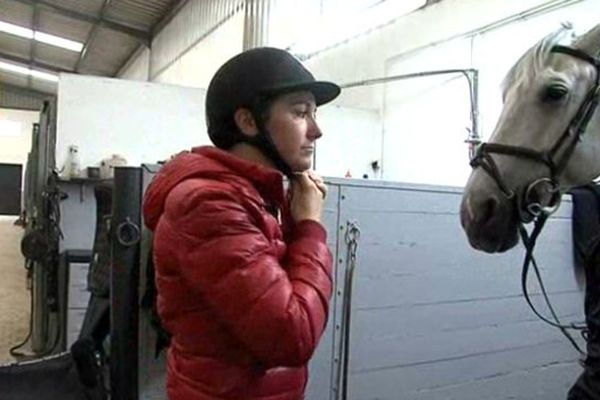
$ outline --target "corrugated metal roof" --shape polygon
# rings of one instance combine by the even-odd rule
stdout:
[[[66,16],[52,12],[40,7],[37,28],[41,32],[47,33],[75,41],[81,41],[89,32],[94,25],[85,21],[75,20]]]
[[[171,23],[154,38],[151,56],[151,67],[150,76],[153,78],[159,75],[173,63],[177,60],[178,56],[187,51],[226,20],[242,10],[243,0],[191,0],[182,7],[181,12],[176,15]]]
[[[174,2],[171,0],[115,0],[110,8],[106,11],[106,16],[123,23],[130,24],[146,30],[151,29],[164,15],[164,11],[169,9]]]
[[[0,10],[3,10],[0,14],[2,20],[10,23],[30,27],[33,13],[33,8],[27,5],[7,0],[0,0]]]
[[[56,90],[56,83],[43,80],[36,79],[32,79],[30,85],[31,89],[38,92],[46,93],[51,94],[55,94]]]
[[[4,84],[11,85],[20,87],[28,85],[29,78],[27,76],[21,75],[13,74],[0,70],[0,79],[3,85]]]
[[[2,52],[17,56],[23,57],[27,57],[29,56],[31,41],[27,39],[4,33],[0,32],[0,47]]]
[[[0,20],[79,42],[85,45],[83,55],[67,50],[37,42],[33,47],[31,41],[0,32],[0,60],[54,72],[61,70],[107,76],[114,76],[141,44],[148,45],[151,41],[151,35],[173,10],[188,0],[9,0],[0,0]],[[0,72],[0,84],[10,82],[15,85],[32,89],[41,86],[45,91],[57,85],[53,83],[40,81],[36,79],[15,77],[13,73]]]
[[[34,62],[38,60],[42,60],[46,63],[55,66],[68,70],[72,69],[79,57],[78,53],[46,44],[42,43],[36,43],[36,46],[34,58]]]
[[[5,90],[10,87],[13,92],[17,89],[21,92],[31,91],[35,93],[37,92],[52,95],[56,93],[56,83],[32,78],[23,75],[11,74],[0,71],[0,90]]]
[[[83,13],[91,15],[97,15],[102,7],[104,0],[83,0],[85,1],[77,0],[46,0],[47,3],[66,8],[74,11]]]
[[[36,110],[40,110],[43,101],[54,96],[54,95],[30,90],[26,91],[22,89],[18,86],[0,83],[0,108],[2,108]]]
[[[93,42],[81,63],[79,71],[85,74],[111,76],[115,74],[121,66],[126,62],[130,55],[137,47],[137,42],[129,40],[125,34],[107,29],[100,28]]]

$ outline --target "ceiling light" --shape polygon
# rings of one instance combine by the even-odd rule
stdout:
[[[83,47],[82,43],[60,37],[42,32],[32,30],[27,28],[1,21],[0,22],[0,32],[4,32],[10,34],[32,40],[31,39],[51,45],[77,52],[81,51]]]
[[[58,76],[54,74],[49,73],[36,70],[30,68],[29,73],[30,75],[37,78],[49,81],[58,82]]]
[[[33,31],[30,29],[22,27],[12,24],[0,21],[0,32],[4,32],[25,38],[29,39],[33,39]]]
[[[35,31],[34,34],[34,39],[37,41],[52,45],[70,50],[77,52],[81,51],[83,47],[82,43],[74,41],[53,35],[44,33],[43,32]]]
[[[59,81],[57,75],[32,69],[26,67],[0,61],[0,70],[6,70],[4,71],[14,72],[19,74],[26,75],[45,80],[55,82]]]

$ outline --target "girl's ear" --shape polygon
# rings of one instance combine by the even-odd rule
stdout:
[[[254,137],[259,133],[257,125],[253,115],[248,109],[244,108],[240,108],[235,111],[234,116],[234,120],[240,132],[246,136],[250,137]]]

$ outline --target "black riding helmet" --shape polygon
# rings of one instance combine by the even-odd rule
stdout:
[[[340,92],[340,87],[332,82],[318,81],[312,75],[299,61],[286,51],[268,47],[262,47],[245,51],[227,61],[214,75],[209,85],[206,97],[206,114],[208,133],[211,140],[218,148],[229,149],[235,144],[244,141],[257,146],[273,161],[278,169],[289,177],[292,171],[279,154],[268,133],[264,128],[263,113],[274,99],[283,94],[299,91],[310,91],[314,96],[317,107],[336,98]],[[234,112],[240,108],[246,108],[251,111],[259,128],[259,134],[254,138],[248,138],[239,131],[234,120]]]

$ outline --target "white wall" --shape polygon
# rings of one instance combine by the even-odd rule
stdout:
[[[0,162],[5,163],[23,164],[23,172],[27,162],[27,156],[31,148],[32,128],[33,124],[39,122],[39,112],[35,111],[30,111],[6,109],[0,109]]]
[[[432,6],[399,19],[394,23],[312,57],[305,62],[317,76],[343,83],[428,70],[464,68],[477,68],[480,72],[480,86],[479,91],[481,132],[485,139],[491,133],[501,108],[501,100],[498,88],[504,75],[522,53],[545,35],[558,28],[561,21],[573,21],[582,32],[597,23],[600,0],[579,1],[551,12],[525,18],[517,15],[533,7],[560,1],[445,0]],[[471,170],[468,164],[468,147],[463,142],[467,135],[466,127],[471,127],[468,90],[465,79],[440,78],[418,78],[420,79],[370,86],[374,90],[362,89],[362,95],[348,95],[353,105],[380,107],[382,117],[383,167],[382,178],[388,180],[462,186]]]
[[[342,83],[383,76],[385,72],[385,60],[401,55],[408,57],[410,52],[456,36],[465,35],[509,17],[518,15],[531,8],[550,3],[565,2],[570,0],[483,0],[444,0],[426,8],[404,16],[390,24],[318,54],[305,62],[314,73],[324,78],[334,79]],[[598,0],[587,0],[587,2],[598,4]],[[593,13],[595,18],[598,13]]]
[[[317,142],[316,151],[316,170],[320,175],[342,177],[349,171],[353,178],[361,178],[365,173],[371,178],[375,177],[370,165],[374,161],[380,161],[381,147],[381,138],[382,126],[379,111],[374,110],[344,107],[337,105],[328,105],[319,110],[318,119],[323,135]]]
[[[467,138],[467,129],[471,127],[469,87],[466,78],[459,74],[451,74],[397,81],[385,85],[383,168],[382,174],[385,179],[406,182],[429,183],[460,186],[464,184],[464,178],[470,171],[467,146],[462,141]],[[471,44],[469,39],[460,39],[433,47],[420,52],[409,58],[392,58],[386,64],[387,77],[426,70],[463,69],[470,67]]]
[[[470,114],[467,84],[466,80],[457,77],[451,78],[446,77],[444,83],[427,87],[422,83],[422,90],[405,100],[393,97],[407,84],[389,90],[384,118],[383,179],[397,181],[462,186],[470,171],[468,149],[463,141],[467,136],[467,129],[470,125]]]
[[[322,10],[322,4],[332,0],[302,0],[302,4],[299,8],[298,0],[267,0],[272,2],[270,13],[269,24],[268,45],[280,48],[287,48],[300,38],[307,35],[307,25],[314,29],[314,27],[311,23],[317,20]]]
[[[171,85],[67,74],[60,74],[58,90],[58,102],[56,160],[58,169],[62,167],[67,153],[67,146],[73,144],[78,145],[82,168],[98,164],[101,160],[115,154],[119,154],[125,157],[130,165],[163,160],[180,151],[197,145],[209,143],[204,120],[204,90]]]

